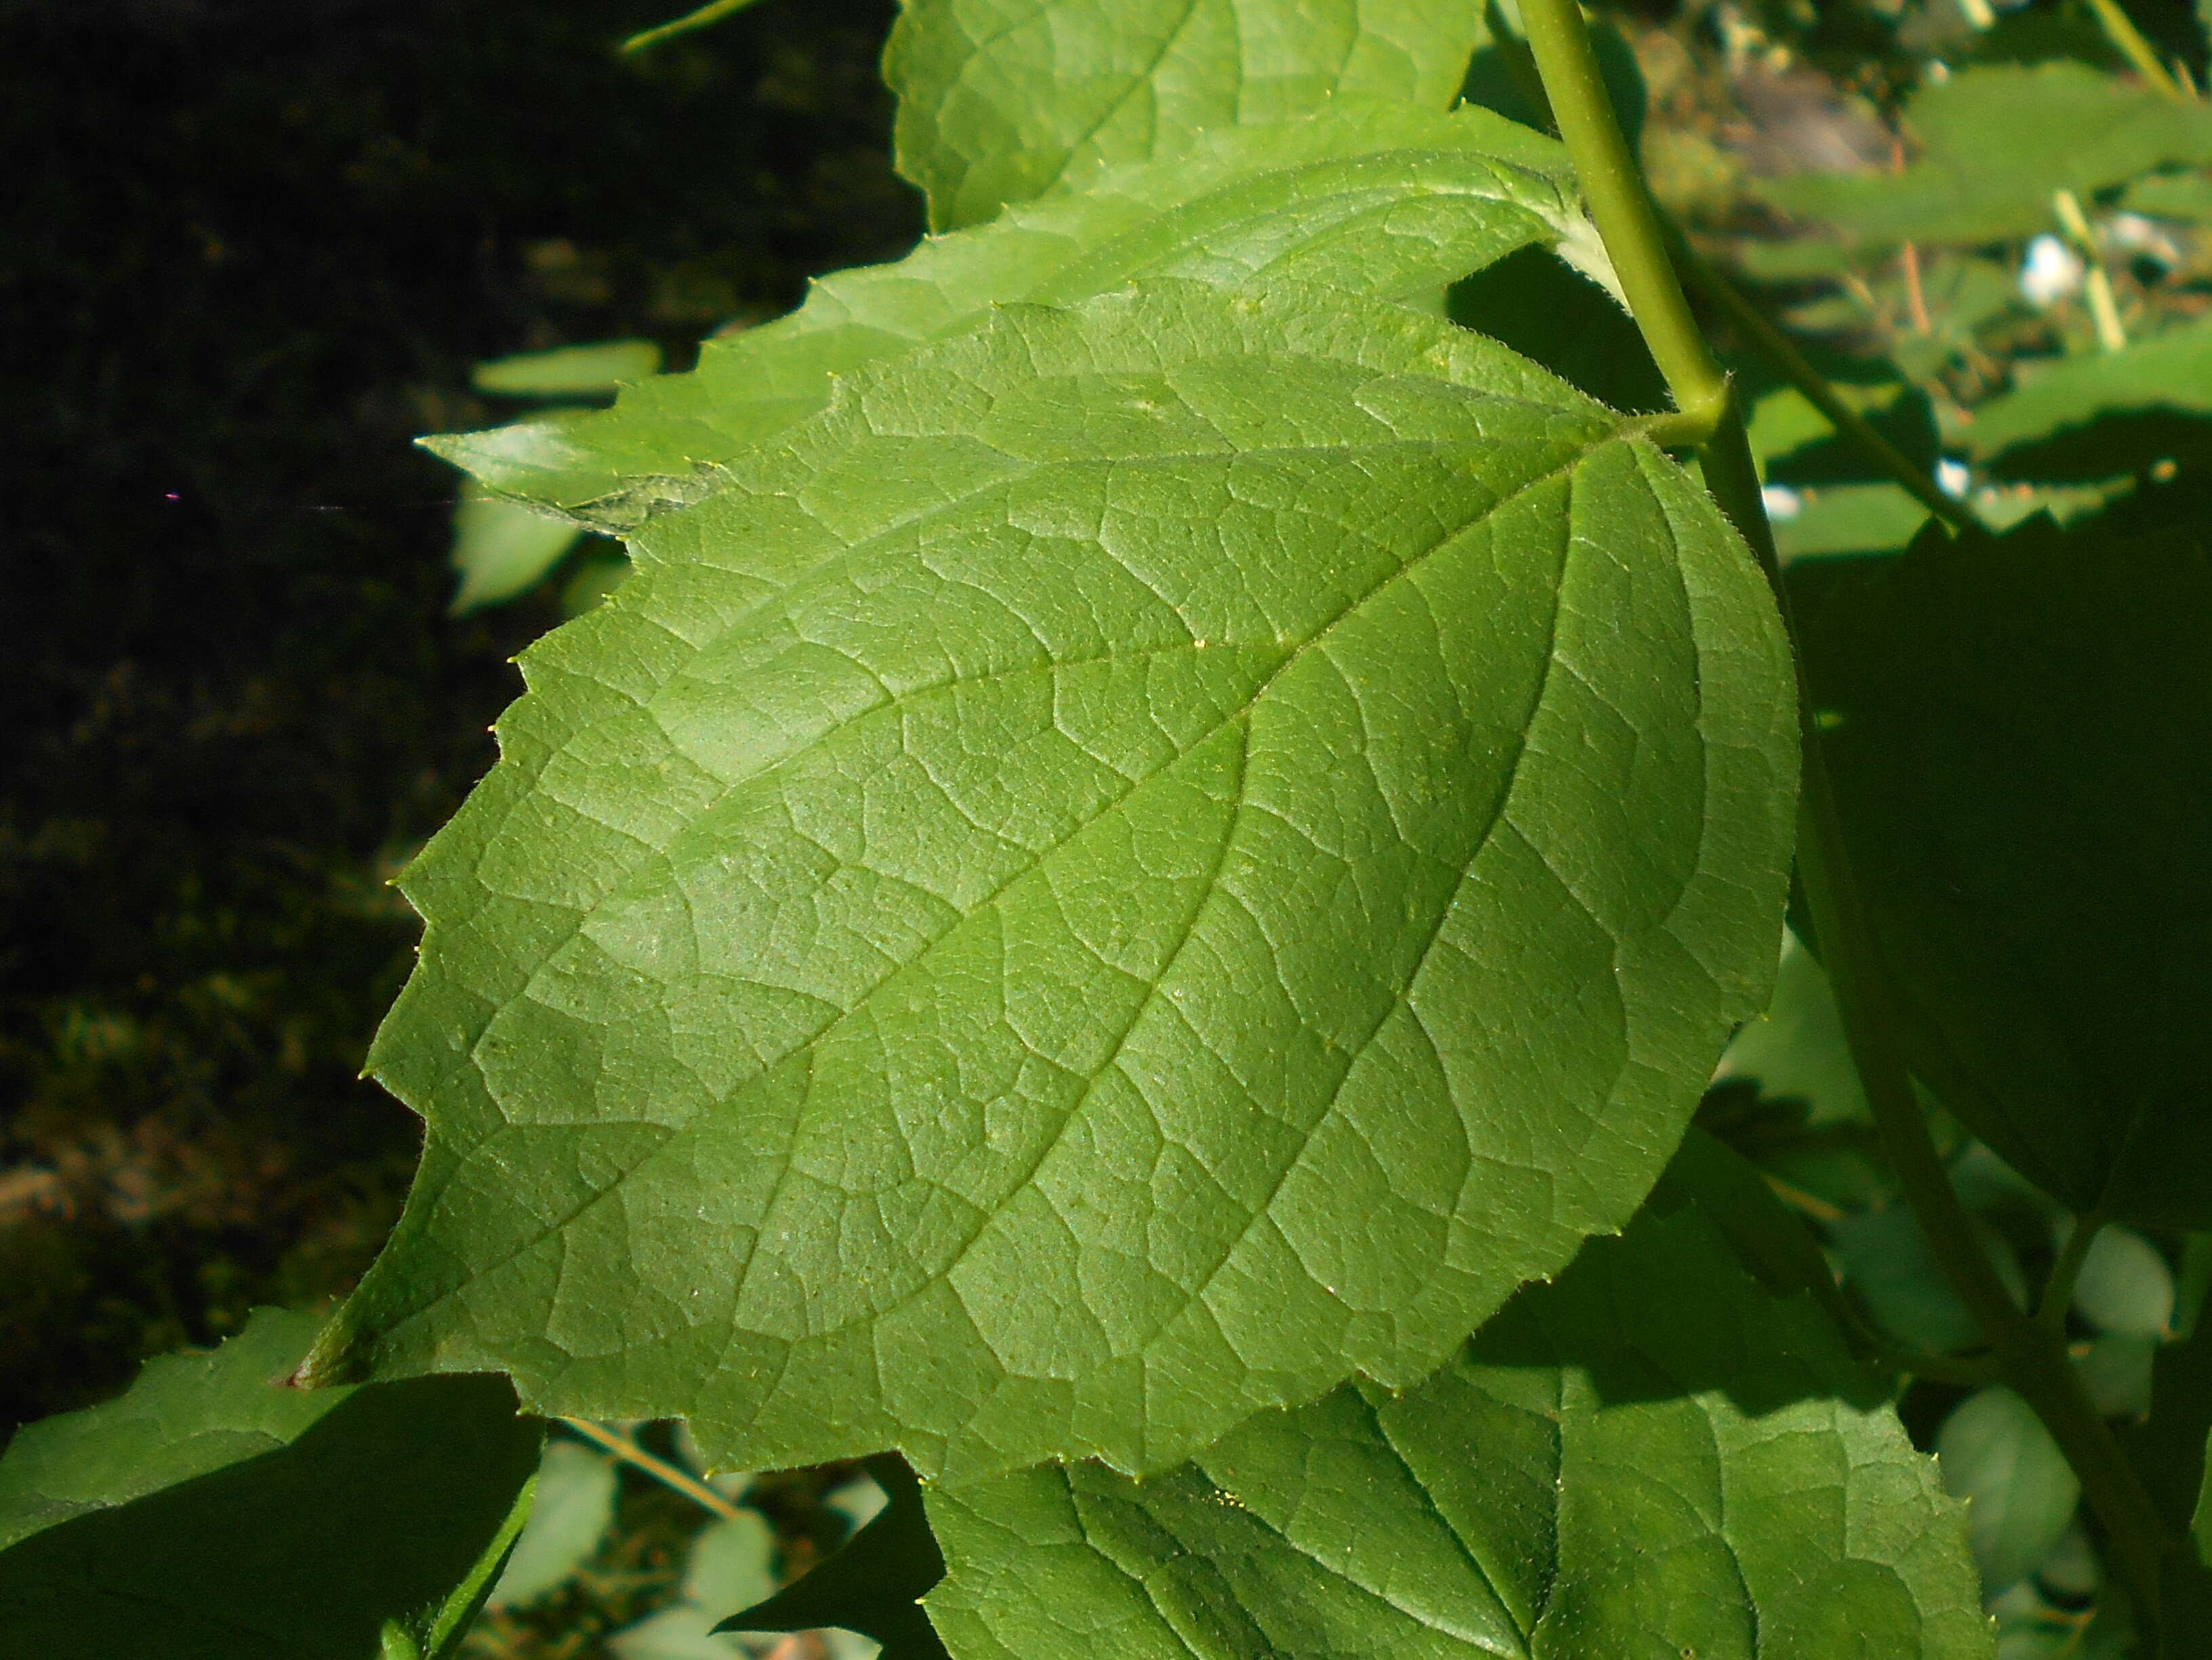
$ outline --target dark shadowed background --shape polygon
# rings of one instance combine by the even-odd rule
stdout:
[[[899,252],[921,229],[919,199],[889,171],[889,101],[875,74],[890,0],[786,0],[633,60],[614,43],[683,8],[642,0],[16,0],[0,5],[0,1425],[65,1409],[114,1391],[145,1355],[224,1336],[257,1302],[303,1304],[344,1287],[395,1217],[417,1145],[415,1120],[356,1073],[368,1037],[408,966],[415,924],[384,883],[494,759],[486,726],[520,686],[507,658],[558,617],[547,598],[455,622],[447,617],[452,475],[408,441],[501,417],[468,392],[473,361],[573,342],[648,335],[682,368],[707,331],[794,304],[809,274]]]

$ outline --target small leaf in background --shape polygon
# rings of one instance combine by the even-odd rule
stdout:
[[[650,340],[628,340],[574,346],[488,361],[477,364],[471,380],[479,392],[514,397],[548,398],[611,395],[623,385],[656,374],[661,368],[661,350]]]
[[[570,1439],[550,1438],[541,1457],[529,1519],[485,1605],[491,1609],[524,1603],[543,1596],[568,1578],[592,1554],[612,1522],[619,1477],[613,1460]]]
[[[465,486],[456,509],[454,538],[449,560],[461,581],[450,608],[455,617],[514,598],[536,586],[586,532],[583,526],[488,492],[471,483]]]
[[[1869,1110],[1825,971],[1794,932],[1785,927],[1775,989],[1766,1010],[1741,1028],[1725,1052],[1714,1076],[1716,1083],[1738,1079],[1757,1082],[1763,1097],[1804,1099],[1811,1107],[1810,1123],[1866,1121]]]
[[[741,1660],[751,1651],[741,1638],[715,1633],[716,1624],[732,1612],[759,1602],[774,1591],[775,1535],[765,1517],[750,1509],[741,1509],[736,1516],[714,1520],[695,1536],[687,1560],[680,1601],[606,1640],[618,1660]]]
[[[2083,1318],[2103,1332],[2154,1340],[2167,1335],[2172,1328],[2176,1304],[2176,1287],[2172,1270],[2154,1244],[2131,1229],[2110,1225],[2098,1232],[2083,1260],[2075,1289],[2072,1306]]]
[[[1984,1339],[1978,1323],[1961,1303],[1941,1267],[1917,1217],[1904,1205],[1846,1217],[1831,1225],[1832,1242],[1844,1263],[1845,1283],[1882,1329],[1908,1345],[1939,1353],[1978,1347]],[[1992,1229],[1977,1222],[1974,1231],[1999,1278],[2018,1303],[2026,1302],[2025,1280],[2011,1245]]]
[[[2185,1341],[2192,1336],[2202,1317],[2209,1291],[2212,1291],[2212,1233],[2192,1231],[2184,1235],[2173,1328],[2175,1341]]]
[[[370,1660],[377,1654],[443,1657],[459,1639],[524,1523],[529,1479],[538,1467],[541,1426],[519,1415],[505,1378],[453,1376],[310,1393],[282,1387],[322,1323],[311,1315],[259,1310],[241,1335],[211,1353],[156,1359],[119,1400],[21,1430],[0,1463],[0,1653],[53,1660]]]
[[[2116,185],[2166,162],[2212,161],[2212,104],[2173,101],[2137,82],[2119,80],[2080,63],[2058,61],[2030,65],[1977,65],[1922,88],[1905,108],[1905,124],[1920,144],[1921,155],[1901,175],[1808,173],[1765,181],[1761,193],[1790,213],[1875,247],[1911,240],[1964,246],[2030,234],[2048,226],[2052,191],[2063,187],[2083,194]]]
[[[824,1495],[823,1503],[846,1517],[848,1533],[857,1533],[880,1514],[889,1501],[882,1487],[871,1477],[865,1474]]]
[[[1937,1432],[1936,1450],[1945,1490],[1967,1502],[1968,1537],[1986,1592],[1994,1593],[2024,1578],[2050,1553],[2072,1521],[2081,1484],[2061,1451],[2029,1406],[2010,1389],[1993,1387],[1972,1395],[1952,1412]]]
[[[2136,471],[2159,455],[2158,447],[2145,448],[2141,425],[2100,433],[2095,423],[2118,417],[2164,416],[2166,449],[2193,456],[2212,451],[2212,315],[2113,351],[2022,366],[2018,389],[1979,404],[1957,435],[1976,455],[2012,467],[2034,465],[2042,476],[2091,477]],[[2033,446],[2039,447],[2033,455],[2008,454]]]
[[[2072,1361],[2091,1399],[2101,1414],[2116,1417],[2140,1417],[2148,1411],[2152,1396],[2154,1368],[2160,1344],[2156,1337],[2105,1333],[2076,1347]]]

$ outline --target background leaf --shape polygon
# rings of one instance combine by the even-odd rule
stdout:
[[[450,559],[461,581],[450,607],[455,617],[516,597],[541,582],[585,534],[584,526],[472,486],[465,489],[455,511],[454,539]]]
[[[1827,714],[1839,800],[1873,898],[1882,951],[1909,1017],[1906,1037],[1915,1072],[2010,1164],[2080,1212],[2106,1201],[2123,1220],[2198,1227],[2212,1219],[2212,1117],[2205,1098],[2212,1064],[2212,853],[2201,804],[2212,791],[2212,671],[2200,647],[2200,618],[2212,612],[2212,569],[2187,542],[2060,532],[2044,521],[1997,540],[1923,537],[1907,555],[1832,586],[1805,632],[1814,691]]]
[[[1945,1420],[1938,1434],[1936,1448],[1945,1489],[1966,1502],[1968,1535],[1984,1584],[1993,1592],[2024,1578],[2057,1544],[2072,1518],[2080,1494],[2080,1481],[2031,1407],[2009,1389],[1989,1388],[1964,1401]]]
[[[1477,109],[1445,115],[1406,104],[1344,98],[1313,119],[1208,137],[1172,163],[1118,167],[981,228],[932,240],[895,265],[840,272],[815,283],[806,305],[775,324],[706,342],[696,370],[629,387],[611,411],[562,422],[433,438],[425,444],[495,489],[617,530],[712,489],[710,468],[822,409],[836,375],[978,325],[1003,302],[1077,301],[1146,276],[1179,276],[1231,284],[1294,282],[1393,300],[1423,296],[1515,248],[1557,238],[1577,214],[1570,170],[1557,143]]]
[[[1313,1397],[1354,1371],[1410,1384],[1510,1292],[1632,1212],[1680,1134],[1729,1026],[1761,1000],[1774,965],[1795,763],[1785,657],[1764,584],[1707,500],[1613,415],[1483,338],[1402,308],[1168,284],[1060,311],[1009,307],[985,331],[851,377],[817,423],[730,470],[723,493],[640,534],[638,575],[525,659],[534,692],[501,723],[505,759],[406,881],[430,932],[374,1064],[432,1125],[410,1211],[316,1363],[321,1375],[499,1365],[544,1409],[615,1418],[682,1410],[714,1460],[757,1468],[898,1446],[927,1469],[1003,1468],[1065,1451],[1158,1468],[1261,1408]]]
[[[504,357],[478,363],[471,374],[475,389],[487,394],[532,398],[570,398],[613,393],[625,384],[658,374],[662,362],[659,346],[651,340],[623,340],[572,346]]]
[[[2138,82],[2118,79],[2079,63],[2060,60],[2039,64],[1980,64],[1923,88],[1909,104],[1905,119],[1921,153],[1902,175],[1805,173],[1765,181],[1761,193],[1794,215],[1834,228],[1850,240],[1880,246],[1911,240],[1966,246],[2051,228],[2053,192],[2063,188],[2085,195],[2170,162],[2212,162],[2212,105],[2170,100]]]
[[[901,99],[895,143],[900,171],[928,194],[933,227],[942,230],[979,222],[1092,163],[1159,159],[1184,149],[1201,131],[1305,116],[1338,94],[1387,96],[1442,110],[1456,97],[1480,30],[1477,0],[1121,0],[1109,9],[1075,0],[908,0],[886,52],[884,76]]]
[[[485,1604],[489,1608],[526,1602],[550,1591],[570,1577],[592,1553],[613,1521],[619,1475],[611,1459],[570,1439],[553,1438],[543,1449],[530,1517]]]
[[[441,1654],[458,1639],[524,1522],[540,1426],[518,1416],[505,1379],[455,1377],[308,1394],[279,1387],[320,1323],[311,1316],[263,1310],[242,1335],[211,1354],[159,1359],[119,1401],[21,1430],[0,1466],[9,1547],[0,1553],[0,1651],[73,1660],[378,1660],[392,1653]]]
[[[1409,1393],[1347,1387],[1297,1413],[1261,1417],[1169,1476],[1138,1485],[1091,1466],[1043,1469],[928,1493],[951,1571],[927,1606],[957,1660],[1093,1656],[1169,1657],[1540,1655],[1556,1660],[1692,1653],[1705,1660],[1987,1656],[1991,1651],[1958,1511],[1825,1319],[1802,1297],[1777,1299],[1745,1271],[1699,1202],[1639,1218],[1621,1239],[1594,1240],[1554,1286],[1528,1287],[1442,1371]]]

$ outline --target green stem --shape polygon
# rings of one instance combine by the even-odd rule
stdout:
[[[1839,396],[1833,386],[1808,362],[1793,343],[1747,299],[1692,250],[1677,229],[1668,225],[1669,248],[1680,270],[1733,322],[1755,350],[1826,417],[1837,432],[1933,514],[1964,532],[1986,529],[1972,508],[1948,495]]]
[[[2155,1615],[2163,1527],[2155,1508],[2076,1376],[2063,1347],[2015,1305],[1981,1249],[1935,1146],[1904,1059],[1874,934],[1845,848],[1835,795],[1797,652],[1802,775],[1798,816],[1798,874],[1853,1057],[1896,1176],[1958,1294],[1981,1326],[2005,1378],[2038,1413],[2081,1478],[2085,1496],[2105,1529],[2113,1560],[2146,1613]],[[1577,0],[1522,0],[1527,37],[1596,225],[1651,352],[1684,412],[1713,418],[1712,435],[1699,451],[1707,485],[1720,508],[1738,526],[1770,583],[1794,643],[1798,635],[1761,501],[1757,471],[1729,382],[1697,325],[1668,255],[1661,224],[1607,99]]]
[[[2038,1327],[2056,1338],[2063,1336],[2065,1316],[2089,1250],[2108,1219],[2102,1213],[2094,1211],[2079,1217],[2059,1252],[2043,1289],[2034,1318]]]
[[[2150,87],[2167,98],[2184,102],[2194,101],[2191,93],[2181,87],[2154,49],[2116,0],[2089,0],[2090,8],[2108,40],[2130,63]]]

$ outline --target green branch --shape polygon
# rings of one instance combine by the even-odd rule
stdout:
[[[2035,1408],[2081,1480],[2084,1493],[2106,1532],[2113,1560],[2146,1612],[2155,1614],[2164,1529],[2154,1506],[2073,1370],[2063,1346],[2016,1306],[1983,1252],[1934,1145],[1897,1036],[1899,1027],[1880,966],[1879,950],[1848,854],[1799,653],[1799,714],[1803,758],[1798,834],[1798,874],[1855,1062],[1897,1177],[1949,1280],[1983,1329],[2006,1380]],[[1772,587],[1794,642],[1796,634],[1743,422],[1728,380],[1696,323],[1670,258],[1663,228],[1611,107],[1577,0],[1522,0],[1523,25],[1555,119],[1637,323],[1682,411],[1713,419],[1712,435],[1699,451],[1708,489],[1744,535]]]

